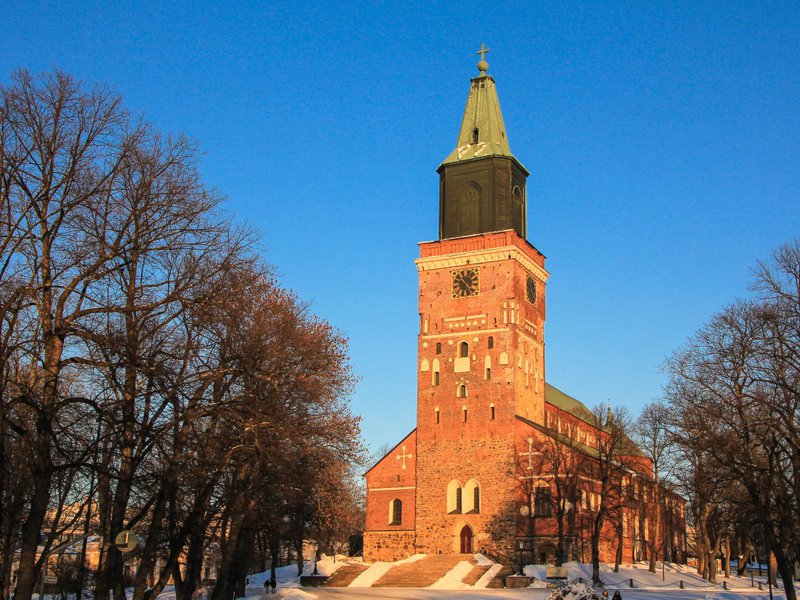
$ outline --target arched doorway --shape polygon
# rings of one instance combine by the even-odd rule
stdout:
[[[469,554],[473,553],[473,534],[472,530],[470,526],[465,524],[460,532],[460,552],[463,554]]]
[[[539,547],[539,564],[545,564],[552,565],[556,563],[556,547],[550,544],[546,544]]]

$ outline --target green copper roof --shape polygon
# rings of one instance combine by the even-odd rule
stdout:
[[[593,420],[592,414],[586,406],[576,399],[568,395],[551,385],[546,383],[545,386],[545,400],[552,405],[571,414],[580,419],[591,423]]]
[[[545,400],[550,404],[590,424],[595,422],[592,412],[581,402],[551,385],[546,383],[545,386]],[[627,444],[627,448],[632,456],[644,456],[640,448],[626,436]]]
[[[494,80],[491,76],[483,74],[471,80],[470,90],[455,150],[443,161],[442,166],[459,162],[492,156],[504,156],[516,159],[511,152],[507,137]]]

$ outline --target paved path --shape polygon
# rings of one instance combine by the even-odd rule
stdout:
[[[303,590],[314,595],[320,600],[351,600],[396,599],[401,598],[407,600],[439,600],[463,598],[467,600],[520,600],[524,599],[543,600],[548,598],[550,590],[529,588],[520,590],[430,590],[419,588],[396,589],[388,588],[327,588],[311,589],[307,588]],[[623,600],[655,600],[662,598],[673,600],[734,600],[742,598],[749,600],[769,600],[769,592],[744,593],[719,591],[655,590],[622,590]],[[786,597],[781,593],[774,596],[775,600],[782,600]]]

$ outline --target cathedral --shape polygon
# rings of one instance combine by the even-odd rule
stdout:
[[[478,76],[472,79],[456,146],[439,167],[439,240],[420,243],[420,257],[415,261],[419,276],[417,427],[366,472],[365,560],[398,560],[414,554],[482,553],[508,565],[524,559],[528,563],[553,562],[558,545],[556,513],[561,508],[564,560],[589,560],[593,513],[600,504],[598,483],[587,469],[571,499],[559,499],[554,479],[565,474],[555,473],[541,461],[543,444],[548,441],[568,446],[568,451],[591,463],[593,444],[605,434],[583,404],[546,382],[544,329],[548,275],[544,255],[526,239],[528,170],[511,151],[493,77],[489,73],[482,46]],[[617,511],[617,527],[608,519],[601,538],[601,561],[613,561],[618,554],[626,561],[644,558],[651,550],[653,499],[657,498],[664,513],[658,542],[669,559],[680,560],[685,550],[684,502],[666,489],[653,490],[652,465],[634,448],[634,460],[621,484],[631,501]]]

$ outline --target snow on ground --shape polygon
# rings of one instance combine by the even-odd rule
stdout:
[[[370,587],[381,577],[388,571],[395,566],[415,562],[424,558],[427,554],[415,554],[408,558],[394,562],[383,562],[379,561],[374,563],[366,570],[357,577],[350,583],[349,587]]]
[[[478,566],[490,566],[495,564],[495,563],[480,553],[476,553],[474,556],[475,561]]]
[[[552,590],[535,587],[517,590],[499,589],[479,589],[494,577],[493,569],[500,569],[502,565],[495,565],[470,589],[437,589],[441,581],[455,579],[454,586],[465,586],[460,580],[450,576],[454,569],[430,588],[422,589],[353,587],[345,588],[300,588],[296,564],[277,568],[278,594],[264,594],[263,581],[269,578],[269,571],[250,575],[246,593],[247,600],[359,600],[382,599],[425,600],[447,600],[463,598],[469,600],[547,600]],[[769,600],[766,584],[762,591],[750,587],[750,577],[740,578],[733,576],[727,579],[719,575],[719,585],[713,586],[698,576],[691,567],[667,563],[665,567],[665,581],[661,580],[661,564],[655,574],[648,572],[646,562],[630,565],[621,565],[619,573],[614,573],[611,565],[601,565],[601,577],[608,585],[609,597],[613,596],[613,590],[620,589],[624,600],[734,600],[744,598],[748,600]],[[416,555],[396,563],[374,563],[362,576],[372,571],[372,575],[364,579],[361,585],[369,586],[393,566],[418,560],[426,555]],[[591,564],[566,563],[569,578],[591,579]],[[325,557],[317,565],[319,573],[329,574],[351,561],[335,560]],[[537,578],[538,586],[547,573],[545,565],[527,565],[524,574]],[[158,600],[175,600],[174,588],[170,585],[159,595]],[[480,555],[475,555],[476,562],[485,566],[493,563]],[[313,562],[305,562],[303,572],[309,575],[313,570]],[[786,599],[782,591],[773,590],[775,600]],[[727,581],[730,588],[728,592],[721,588],[722,581]],[[685,589],[679,589],[679,580],[684,580]],[[630,578],[634,579],[635,589],[629,587]]]
[[[552,590],[540,589],[444,590],[435,590],[427,588],[404,589],[400,588],[319,588],[310,592],[315,600],[364,600],[387,599],[410,600],[547,600]],[[621,590],[623,600],[742,600],[769,600],[769,595],[766,591],[749,594],[734,592],[725,592],[721,590],[714,592],[681,590],[677,589],[668,591],[642,590]],[[775,600],[784,600],[784,595],[780,593],[774,596]]]
[[[470,588],[470,586],[461,581],[473,570],[473,564],[467,561],[461,561],[436,582],[428,587],[432,589],[459,589]]]
[[[313,594],[297,588],[287,588],[279,591],[279,593],[275,596],[269,596],[272,597],[279,598],[283,600],[310,600],[318,598]]]
[[[278,588],[300,588],[300,579],[297,574],[297,564],[293,563],[276,569],[276,580]],[[248,577],[248,582],[246,586],[246,598],[257,597],[264,594],[264,581],[269,580],[271,571],[267,570],[263,572],[252,574]],[[344,565],[354,561],[337,558],[336,560],[323,554],[321,558],[317,563],[318,574],[329,576]],[[314,568],[314,561],[304,561],[303,575],[312,575]],[[157,600],[174,600],[174,598],[168,598],[162,593]],[[301,595],[291,597],[300,600]],[[272,596],[276,598],[285,596]],[[305,596],[304,598],[310,598],[310,596]]]

